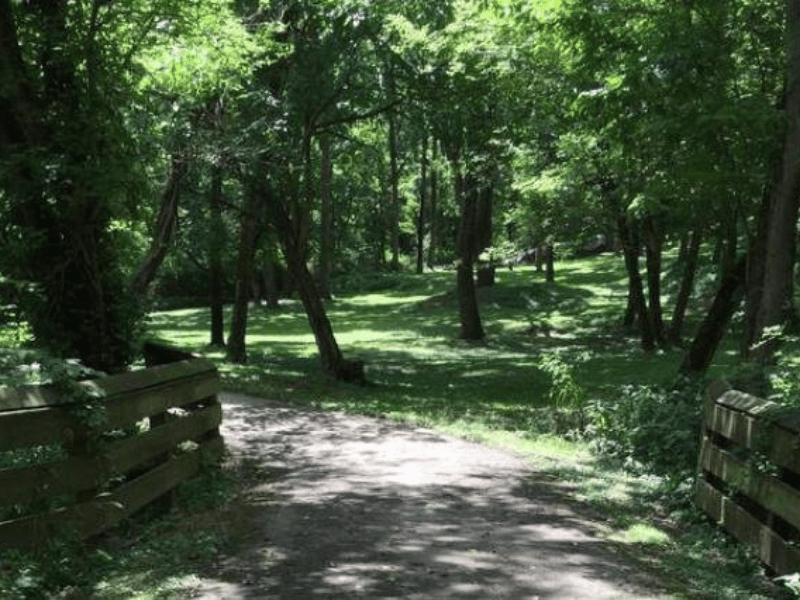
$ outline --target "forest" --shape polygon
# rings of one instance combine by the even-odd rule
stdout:
[[[214,358],[231,385],[255,390],[293,399],[307,389],[317,404],[371,413],[405,411],[402,398],[384,389],[406,368],[422,377],[427,359],[421,351],[405,365],[380,342],[366,351],[346,329],[366,314],[381,318],[380,294],[408,295],[441,315],[450,352],[468,357],[463,377],[487,360],[498,373],[471,407],[443,392],[438,416],[418,411],[423,421],[484,411],[492,394],[534,390],[552,410],[517,427],[592,441],[599,449],[668,479],[674,493],[693,474],[702,390],[711,375],[723,374],[740,390],[788,404],[800,405],[800,386],[794,370],[799,337],[795,284],[800,177],[800,0],[538,0],[0,0],[0,298],[2,383],[120,373],[139,363],[143,341],[157,336]],[[604,352],[602,339],[608,339],[649,377],[613,380],[613,386],[636,384],[620,404],[603,406],[609,390],[596,394]],[[257,341],[297,310],[289,328],[313,341],[299,356]],[[481,355],[506,342],[507,320],[548,382],[538,387],[513,354]],[[570,331],[592,332],[596,344],[550,351]],[[665,420],[679,429],[673,446],[651,447]],[[602,310],[590,311],[574,293],[582,285],[604,300]],[[415,315],[397,312],[392,327],[418,327]],[[310,387],[295,389],[298,363]],[[191,335],[179,333],[186,315],[192,315]],[[368,402],[369,395],[386,399],[390,409]]]

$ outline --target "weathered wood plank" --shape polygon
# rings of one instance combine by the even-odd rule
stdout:
[[[90,390],[96,391],[108,397],[126,394],[133,391],[138,391],[159,386],[166,383],[172,383],[180,380],[208,374],[216,377],[218,373],[216,366],[208,360],[197,358],[125,373],[109,377],[84,382],[80,384]]]
[[[213,399],[220,391],[220,383],[216,372],[202,372],[190,378],[160,385],[156,387],[138,390],[109,398],[104,404],[107,420],[104,429],[125,428],[133,425],[139,420],[175,407],[180,407],[207,398]],[[74,435],[77,424],[63,408],[38,408],[0,413],[0,452],[28,446],[63,442]]]
[[[169,461],[144,474],[138,478],[122,486],[112,494],[115,501],[123,505],[127,515],[143,507],[156,498],[164,494],[185,479],[189,478],[199,470],[208,454],[217,455],[222,452],[224,445],[221,438],[216,438],[204,444],[200,445],[197,449],[170,459]]]
[[[183,441],[196,439],[205,433],[214,430],[220,425],[222,418],[221,405],[215,404],[150,430],[138,436],[110,444],[99,456],[92,458],[73,458],[61,461],[21,468],[0,470],[0,506],[29,503],[49,497],[68,494],[101,486],[114,474],[124,474],[175,447]]]
[[[102,459],[98,457],[90,459],[76,458],[21,468],[0,470],[0,507],[16,504],[26,504],[57,496],[72,494],[78,491],[101,486],[108,478]]]
[[[706,414],[706,424],[707,428],[745,447],[752,448],[756,439],[761,434],[761,420],[746,413],[716,403]]]
[[[209,373],[217,374],[216,366],[208,360],[196,358],[161,366],[157,366],[88,381],[80,382],[79,386],[89,392],[93,392],[101,396],[110,397],[155,387],[182,379]],[[0,412],[68,404],[70,400],[60,397],[50,386],[28,386],[16,387],[0,386]]]
[[[762,415],[779,407],[777,403],[770,401],[736,390],[729,390],[715,400],[717,404],[724,406],[755,416]]]
[[[76,425],[73,419],[65,411],[54,408],[41,408],[37,409],[14,411],[3,413],[0,417],[0,451],[7,451],[22,447],[59,443],[66,439],[73,434]]]
[[[16,410],[30,408],[38,408],[69,403],[69,400],[61,397],[49,386],[27,386],[13,387],[5,386],[0,386],[0,412],[10,410]]]
[[[738,391],[732,390],[722,395],[717,401],[718,405],[761,419],[779,426],[795,434],[800,434],[800,410],[796,411],[787,410],[785,406]]]
[[[91,501],[52,513],[32,516],[0,523],[0,548],[35,548],[62,529],[67,529],[80,538],[96,535],[116,525],[123,519],[173,488],[179,482],[195,474],[200,468],[207,453],[218,454],[223,450],[222,438],[216,438],[200,446],[195,450],[176,457],[122,486],[110,494],[103,495]]]
[[[800,434],[784,427],[783,423],[769,424],[765,425],[763,420],[746,413],[741,412],[728,406],[716,405],[706,414],[706,426],[709,430],[717,433],[746,448],[762,452],[778,465],[800,474]]]
[[[702,479],[698,479],[696,500],[698,505],[714,520],[742,542],[752,547],[762,561],[781,575],[800,571],[800,551],[790,545],[786,541],[712,486]]]
[[[715,401],[721,396],[732,389],[729,383],[723,379],[715,379],[710,382],[706,389],[706,398],[713,402]]]
[[[196,439],[206,432],[216,429],[222,421],[222,415],[221,406],[217,404],[195,412],[189,415],[167,423],[130,440],[126,440],[117,444],[107,452],[107,464],[111,473],[126,473],[137,466],[150,460],[168,451],[184,441]]]
[[[750,465],[726,451],[721,450],[712,444],[706,442],[702,447],[700,463],[705,470],[720,478],[733,488],[752,499],[772,513],[782,518],[796,528],[800,530],[800,491],[774,478],[755,471]]]
[[[123,428],[131,426],[142,419],[165,411],[170,408],[181,407],[206,398],[212,399],[220,392],[220,382],[216,373],[205,372],[192,378],[162,385],[154,388],[138,390],[122,395],[109,398],[105,405],[107,418],[106,428]]]

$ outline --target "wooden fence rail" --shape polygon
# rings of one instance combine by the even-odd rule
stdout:
[[[763,562],[780,575],[800,572],[800,412],[789,412],[772,402],[730,389],[718,381],[710,386],[704,414],[703,436],[698,468],[696,501],[701,508],[738,539],[752,548]]]
[[[220,388],[219,375],[214,365],[205,359],[190,358],[173,363],[80,383],[80,388],[98,397],[103,423],[98,427],[89,427],[76,411],[76,406],[47,387],[7,388],[0,390],[0,548],[35,548],[59,533],[85,538],[109,529],[134,512],[169,492],[181,481],[195,474],[206,460],[217,460],[224,446],[218,430],[223,415],[217,397]],[[25,466],[7,466],[14,457],[36,457],[37,453],[51,457],[45,463],[30,459]]]

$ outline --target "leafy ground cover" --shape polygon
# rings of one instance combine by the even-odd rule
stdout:
[[[340,345],[348,357],[365,360],[371,387],[334,383],[319,372],[313,338],[298,302],[285,300],[277,311],[254,307],[248,331],[249,363],[243,366],[226,363],[222,351],[207,347],[208,311],[196,308],[153,313],[150,330],[167,341],[218,359],[228,388],[320,408],[383,416],[423,425],[530,455],[544,476],[556,476],[573,486],[573,494],[601,513],[609,526],[604,534],[626,551],[641,555],[643,547],[653,567],[687,583],[687,597],[728,598],[771,597],[779,593],[741,549],[704,521],[691,507],[691,483],[682,477],[655,477],[640,468],[637,474],[592,452],[592,411],[618,401],[625,388],[673,382],[683,352],[679,349],[644,355],[634,337],[620,328],[619,319],[625,302],[626,280],[616,256],[561,262],[556,284],[548,284],[529,267],[498,271],[496,287],[480,289],[480,302],[488,336],[485,344],[468,344],[457,340],[457,308],[453,273],[442,271],[419,276],[400,274],[349,281],[327,308]],[[734,342],[723,348],[713,374],[722,374],[734,366]],[[701,311],[705,300],[699,296],[693,305]],[[691,456],[695,448],[681,448]],[[679,438],[676,443],[693,444]]]

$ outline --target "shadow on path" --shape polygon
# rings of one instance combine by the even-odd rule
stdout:
[[[270,473],[269,481],[248,490],[242,517],[249,523],[245,547],[239,555],[221,559],[216,578],[207,578],[195,597],[232,599],[418,599],[609,600],[665,598],[656,582],[591,534],[590,525],[571,509],[569,500],[553,486],[530,482],[531,465],[512,454],[383,420],[300,409],[240,395],[224,394],[225,422],[223,433],[234,460],[244,461]]]

